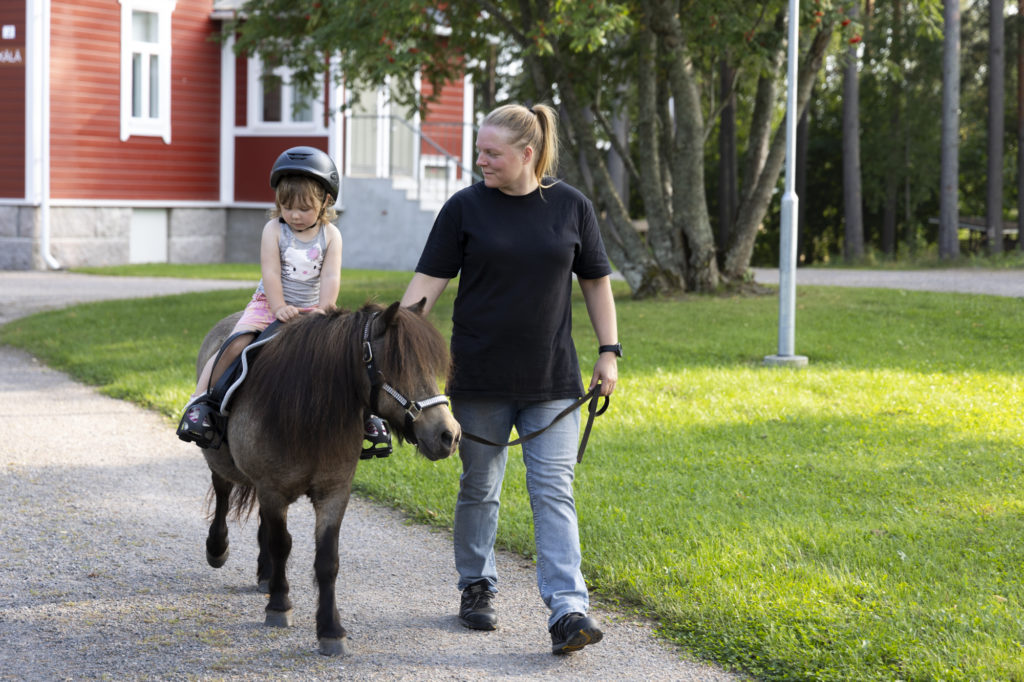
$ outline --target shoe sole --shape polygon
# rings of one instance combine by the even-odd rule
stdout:
[[[590,644],[595,644],[599,642],[603,639],[603,632],[597,628],[583,628],[567,641],[563,643],[554,645],[552,649],[554,654],[562,654],[571,653],[579,650]]]
[[[458,622],[466,628],[483,631],[492,631],[497,629],[497,624],[483,624],[473,623],[461,617],[458,617]]]

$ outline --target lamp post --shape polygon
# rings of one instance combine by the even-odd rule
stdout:
[[[786,130],[786,147],[784,193],[781,202],[779,277],[779,321],[777,354],[764,357],[765,365],[802,367],[808,364],[808,357],[794,354],[795,298],[796,293],[795,270],[797,250],[796,227],[799,201],[795,191],[795,175],[794,171],[797,119],[797,92],[798,26],[799,22],[798,0],[789,0],[787,85]]]

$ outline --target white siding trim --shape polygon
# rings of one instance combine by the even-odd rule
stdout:
[[[229,203],[234,199],[235,139],[235,121],[236,111],[235,106],[237,89],[236,76],[236,59],[233,49],[235,41],[234,35],[229,35],[221,50],[221,79],[220,88],[221,102],[219,172],[220,190],[219,194],[221,202]]]

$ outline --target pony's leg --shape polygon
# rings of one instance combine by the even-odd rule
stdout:
[[[229,505],[229,499],[233,487],[232,483],[215,472],[212,472],[212,486],[215,498],[215,506],[214,517],[210,526],[206,543],[206,557],[209,565],[218,569],[224,565],[229,555],[228,528],[226,521]]]
[[[287,527],[287,504],[272,504],[260,498],[261,514],[266,529],[268,550],[271,568],[269,587],[269,599],[266,609],[265,625],[275,627],[290,627],[292,623],[292,603],[289,596],[290,587],[286,575],[286,565],[293,541]]]
[[[257,539],[259,550],[257,561],[257,585],[259,590],[265,594],[269,592],[269,588],[271,573],[271,565],[266,527],[261,510],[258,520]]]
[[[341,624],[336,601],[336,580],[339,568],[339,532],[349,495],[349,490],[336,492],[325,499],[314,499],[314,506],[316,514],[316,550],[314,564],[315,577],[318,587],[319,598],[316,619],[320,653],[329,656],[348,655],[347,632]]]

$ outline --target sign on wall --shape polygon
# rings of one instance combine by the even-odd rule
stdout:
[[[20,67],[24,67],[24,44],[18,40],[16,25],[10,24],[4,24],[0,29],[0,67],[7,67],[11,66]]]

